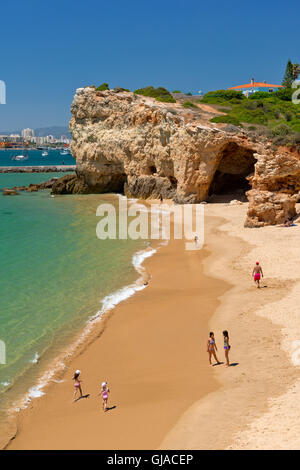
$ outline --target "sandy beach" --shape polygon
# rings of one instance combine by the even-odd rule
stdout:
[[[296,396],[299,391],[299,345],[300,331],[298,319],[298,303],[300,288],[300,270],[298,264],[300,252],[299,242],[300,226],[287,228],[275,226],[264,227],[263,229],[247,229],[243,228],[247,208],[247,204],[233,206],[223,205],[222,214],[224,218],[213,238],[208,242],[213,255],[206,260],[205,273],[222,279],[225,275],[234,286],[222,296],[220,305],[210,322],[210,329],[221,330],[226,326],[230,333],[232,348],[230,356],[236,366],[227,370],[215,368],[215,376],[222,384],[221,388],[195,403],[181,418],[161,444],[160,449],[270,449],[299,449],[300,445],[299,407]],[[257,260],[261,261],[265,276],[260,290],[255,287],[251,277],[252,267]],[[206,213],[213,216],[221,215],[222,203],[208,206]]]
[[[183,242],[172,240],[143,264],[150,276],[149,286],[115,308],[105,319],[101,329],[69,363],[60,383],[51,384],[42,398],[33,400],[29,407],[18,415],[17,432],[6,449],[198,449],[297,448],[300,444],[296,394],[300,388],[298,378],[297,351],[300,329],[297,323],[297,301],[300,289],[299,246],[299,225],[293,228],[267,227],[260,229],[247,229],[243,227],[247,205],[210,204],[205,207],[205,247],[199,251],[185,251]],[[209,330],[215,331],[220,359],[224,360],[222,337],[222,329],[229,329],[232,347],[230,355],[231,367],[209,367],[205,348]],[[78,368],[82,370],[83,391],[91,396],[72,404],[73,385],[71,373]],[[111,389],[110,406],[116,406],[106,414],[102,412],[99,399],[96,395],[103,380],[107,380]],[[265,275],[262,289],[257,289],[251,278],[251,272],[256,259],[261,262]],[[284,439],[279,431],[284,429]]]

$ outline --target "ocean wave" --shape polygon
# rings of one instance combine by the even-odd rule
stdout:
[[[38,385],[38,386],[33,387],[29,389],[28,396],[30,398],[37,398],[43,396],[45,394],[42,390],[43,386],[42,385]]]
[[[140,251],[134,254],[132,258],[132,263],[135,268],[139,274],[140,274],[146,270],[142,267],[142,265],[145,260],[146,259],[152,256],[156,253],[157,250],[151,248],[151,249]]]
[[[105,313],[115,308],[118,304],[132,296],[136,292],[142,290],[147,286],[145,284],[141,285],[137,282],[142,279],[141,278],[133,284],[124,287],[112,293],[105,297],[102,301],[102,308],[94,315],[89,319],[93,321],[100,318]],[[132,263],[138,273],[142,275],[146,271],[142,266],[144,260],[152,256],[156,251],[155,249],[147,249],[138,252],[133,255],[132,259]]]
[[[33,359],[29,361],[30,363],[37,364],[40,358],[38,353],[36,352],[34,355]]]
[[[11,386],[11,381],[9,380],[5,381],[4,381],[0,383],[1,386],[7,388],[5,387],[9,387],[10,384]]]

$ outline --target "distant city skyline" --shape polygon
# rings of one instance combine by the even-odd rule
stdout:
[[[68,136],[70,136],[70,134],[68,126],[49,126],[49,127],[30,129],[31,128],[19,129],[15,129],[7,130],[0,129],[0,136],[3,135],[9,135],[14,134],[22,136],[23,131],[24,131],[28,130],[33,131],[34,135],[41,137],[53,134],[55,137],[59,137],[64,134]]]
[[[299,3],[293,0],[285,4],[281,9],[268,0],[263,2],[253,1],[250,6],[234,0],[227,4],[218,0],[214,2],[204,2],[189,0],[185,3],[167,0],[160,2],[153,0],[151,4],[134,0],[127,2],[113,0],[109,2],[86,0],[84,5],[77,0],[52,1],[42,3],[38,0],[30,0],[30,9],[27,2],[16,0],[1,5],[1,16],[14,21],[2,21],[0,33],[2,47],[0,78],[6,84],[6,104],[0,104],[0,130],[45,127],[53,125],[67,126],[70,118],[70,107],[76,88],[108,82],[111,87],[120,86],[133,90],[147,85],[160,86],[195,93],[234,86],[246,83],[253,77],[258,81],[281,84],[288,58],[295,62],[300,62],[298,34]]]
[[[10,148],[16,145],[27,145],[25,146],[31,145],[35,147],[47,144],[57,144],[61,143],[69,145],[71,140],[69,135],[62,134],[58,136],[54,136],[50,134],[42,136],[35,135],[35,129],[26,128],[17,133],[12,133],[0,134],[0,149],[6,148]],[[52,128],[45,128],[46,130]],[[64,129],[63,127],[60,129]]]

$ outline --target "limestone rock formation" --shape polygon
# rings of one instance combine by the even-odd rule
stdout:
[[[153,99],[123,91],[116,93],[111,90],[98,92],[93,88],[86,87],[77,90],[73,101],[70,128],[72,135],[72,153],[77,162],[76,177],[64,176],[63,181],[53,184],[52,191],[57,193],[78,192],[124,192],[129,196],[143,198],[171,198],[178,203],[198,203],[207,200],[210,194],[216,194],[240,188],[246,191],[252,188],[255,192],[247,192],[250,202],[246,226],[257,226],[282,222],[286,216],[293,216],[295,204],[293,195],[300,191],[300,162],[298,153],[279,148],[275,151],[266,140],[255,141],[243,130],[230,131],[220,124],[218,128],[208,121],[204,122],[200,104],[199,109],[187,110],[180,104],[161,103]],[[267,204],[270,208],[268,216],[262,216],[261,207]]]
[[[158,102],[153,99],[126,92],[115,93],[111,91],[97,92],[92,88],[77,89],[72,106],[72,118],[70,124],[72,135],[72,153],[76,160],[78,177],[83,179],[94,192],[123,191],[129,196],[146,198],[162,196],[166,198],[172,198],[177,202],[183,203],[202,202],[208,195],[211,184],[217,170],[219,175],[214,185],[218,188],[225,182],[238,179],[249,175],[254,169],[255,160],[253,156],[254,150],[249,144],[247,136],[240,132],[234,135],[210,125],[204,125],[196,114],[177,105],[172,105]]]
[[[51,185],[51,194],[88,194],[92,192],[92,190],[86,183],[82,178],[78,178],[76,174],[72,174],[70,175],[66,175],[53,181]]]
[[[245,227],[260,227],[266,225],[282,224],[288,220],[291,220],[296,214],[295,204],[298,200],[298,195],[291,195],[281,192],[275,192],[253,189],[247,192],[247,196],[249,200],[249,205]]]
[[[292,219],[296,214],[295,204],[298,202],[300,191],[300,156],[294,149],[279,148],[277,152],[271,155],[261,155],[255,166],[255,174],[250,180],[253,189],[246,193],[249,200],[249,205],[245,227],[256,227],[266,225],[280,224]]]

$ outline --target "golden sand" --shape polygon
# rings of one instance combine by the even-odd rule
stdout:
[[[144,263],[151,277],[148,287],[115,308],[107,318],[98,337],[71,360],[61,383],[50,386],[45,396],[32,402],[29,408],[19,414],[17,435],[7,449],[153,449],[300,448],[299,409],[297,394],[300,389],[295,341],[300,340],[299,305],[300,284],[299,249],[300,226],[290,228],[268,227],[261,229],[247,229],[243,227],[247,205],[212,204],[206,207],[206,225],[205,250],[185,252],[183,241],[172,241]],[[206,348],[209,329],[215,332],[220,359],[224,360],[222,337],[222,329],[229,329],[232,348],[230,352],[231,367],[209,367]],[[71,380],[73,371],[78,368],[82,371],[84,393],[89,393],[91,397],[72,403],[73,385]],[[100,400],[96,396],[103,380],[107,380],[111,390],[109,405],[116,407],[106,413],[102,413]],[[261,262],[265,275],[262,290],[256,288],[250,275],[256,259]]]

